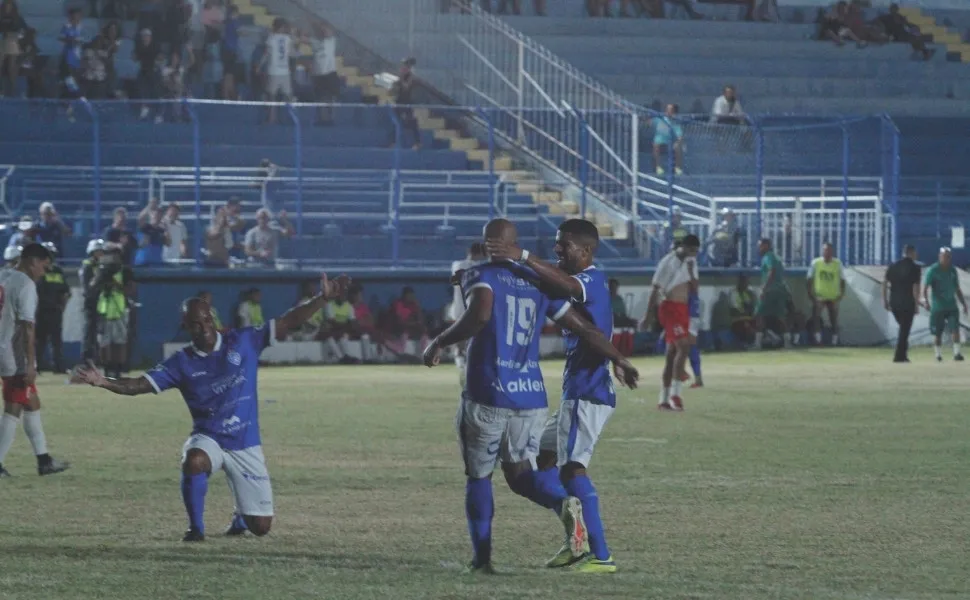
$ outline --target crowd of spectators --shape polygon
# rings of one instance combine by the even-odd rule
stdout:
[[[60,32],[36,30],[22,15],[17,0],[1,0],[0,11],[0,96],[24,95],[29,98],[85,98],[93,100],[119,98],[149,100],[192,98],[267,100],[314,102],[335,102],[342,86],[337,73],[335,34],[320,23],[306,29],[293,28],[285,19],[276,19],[270,31],[242,24],[237,6],[219,0],[153,0],[91,0],[87,17],[100,19],[98,30],[90,31],[82,8],[69,9]],[[157,110],[147,101],[139,112],[142,119],[177,120],[183,118],[178,109]],[[39,36],[51,36],[56,33],[62,48],[57,56],[44,55],[37,41]],[[120,56],[125,30],[133,25],[131,57]],[[118,60],[130,57],[134,67],[130,78],[119,77]],[[242,41],[245,36],[253,37],[252,53]],[[23,89],[17,84],[22,77],[26,84]],[[319,115],[325,123],[329,115]]]
[[[853,42],[861,49],[871,44],[904,43],[911,45],[914,57],[929,60],[937,51],[927,45],[928,38],[921,33],[918,28],[907,20],[900,12],[898,4],[891,4],[887,12],[867,21],[865,17],[865,9],[868,3],[864,0],[842,0],[831,6],[828,10],[819,9],[816,19],[817,28],[816,37],[820,40],[833,42],[841,47],[847,42]]]

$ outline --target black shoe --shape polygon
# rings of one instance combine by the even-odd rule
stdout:
[[[234,513],[230,524],[224,534],[227,536],[241,536],[248,532],[248,528],[240,515]]]
[[[181,540],[184,542],[201,542],[205,540],[205,537],[203,533],[193,528],[188,529]]]
[[[953,357],[953,359],[954,361],[961,362],[965,360],[962,354],[958,354]]]
[[[1,465],[0,466],[0,479],[12,477],[12,474],[8,471]]]
[[[936,358],[937,362],[943,362],[943,360],[942,356],[937,356]]]
[[[70,463],[66,461],[62,461],[49,457],[44,461],[39,461],[38,466],[38,474],[41,476],[49,475],[59,473],[65,471],[70,467]]]

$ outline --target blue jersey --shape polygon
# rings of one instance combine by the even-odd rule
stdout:
[[[700,303],[699,294],[696,292],[691,292],[688,298],[688,302],[689,318],[700,318]]]
[[[557,321],[569,308],[568,302],[552,300],[537,289],[529,279],[531,271],[510,262],[497,263],[482,263],[466,270],[462,279],[462,291],[468,303],[475,288],[487,288],[493,292],[492,315],[485,327],[472,338],[468,346],[465,396],[475,402],[489,406],[518,409],[547,408],[548,402],[539,362],[539,338],[546,316]]]
[[[594,403],[615,406],[616,396],[609,368],[609,360],[595,352],[582,342],[579,336],[568,330],[564,330],[566,345],[566,359],[563,384],[563,398],[589,401]],[[583,286],[583,297],[571,299],[573,307],[608,338],[612,338],[613,324],[612,300],[609,290],[607,274],[592,266],[574,276]]]
[[[258,359],[263,349],[275,342],[275,322],[271,320],[267,326],[231,330],[218,336],[212,353],[204,353],[191,346],[181,349],[144,375],[157,393],[173,388],[179,389],[193,419],[193,434],[202,434],[212,438],[225,450],[238,450],[260,445],[258,418],[257,383]]]
[[[63,40],[62,59],[67,66],[74,69],[81,67],[81,30],[80,25],[74,25],[69,22],[62,27],[60,35]]]

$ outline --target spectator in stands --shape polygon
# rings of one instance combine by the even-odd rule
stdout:
[[[138,215],[138,248],[135,254],[134,262],[136,266],[163,264],[163,248],[170,243],[166,229],[162,224],[163,213],[157,198],[153,198],[145,208]]]
[[[58,256],[63,258],[63,238],[71,236],[73,232],[70,227],[64,224],[59,217],[52,203],[46,201],[40,205],[39,209],[40,219],[36,226],[35,242],[48,242],[53,244]]]
[[[265,324],[261,304],[261,289],[254,287],[243,292],[237,311],[237,327],[241,328],[248,327],[257,327]]]
[[[282,202],[277,203],[279,196],[278,192],[283,184],[277,176],[279,171],[279,167],[267,158],[261,160],[259,167],[261,178],[253,185],[260,189],[262,207],[269,211],[271,215],[275,214],[281,210],[283,206]]]
[[[709,240],[707,251],[711,265],[718,267],[730,267],[738,264],[738,244],[745,235],[744,230],[736,223],[736,216],[731,208],[724,208],[721,213],[723,221],[714,229]]]
[[[114,211],[112,224],[103,233],[101,237],[104,241],[114,243],[119,245],[121,250],[121,259],[123,264],[127,265],[131,264],[137,247],[137,243],[133,234],[128,230],[127,223],[128,216],[127,211],[124,207],[117,207]]]
[[[264,54],[262,59],[266,67],[267,77],[266,100],[273,102],[290,102],[293,97],[291,66],[290,62],[293,55],[293,42],[290,36],[288,23],[283,18],[276,18],[273,24],[273,32],[267,40],[267,50]],[[277,123],[277,105],[270,105],[268,122],[272,124]]]
[[[263,264],[271,264],[278,258],[279,250],[279,242],[281,237],[289,237],[294,233],[285,211],[280,212],[278,225],[271,223],[271,214],[267,209],[262,208],[257,211],[256,216],[257,225],[246,233],[244,244],[244,252],[251,262]]]
[[[20,42],[20,72],[25,78],[27,90],[27,98],[41,98],[47,95],[44,83],[44,74],[48,61],[48,56],[41,54],[37,41],[36,29],[27,28]]]
[[[187,88],[185,84],[186,68],[182,61],[182,53],[172,52],[168,63],[161,67],[161,80],[165,98],[174,101],[167,105],[172,121],[177,122],[182,121],[185,116],[183,112],[185,109],[182,103],[177,101],[187,97]]]
[[[162,257],[165,262],[172,262],[187,258],[187,243],[188,235],[186,225],[180,219],[180,206],[174,202],[168,205],[165,216],[162,221],[162,226],[166,231],[166,236],[167,242],[163,248]]]
[[[690,233],[683,224],[683,214],[680,206],[675,206],[671,209],[670,220],[666,225],[664,233],[664,239],[665,247],[663,251],[665,253],[676,244],[680,242]]]
[[[201,18],[205,33],[204,42],[206,46],[217,45],[222,42],[223,27],[227,14],[226,10],[222,3],[215,0],[206,0],[203,10]]]
[[[356,316],[354,308],[348,297],[348,293],[344,292],[336,299],[328,302],[325,313],[328,335],[326,341],[329,348],[342,364],[357,364],[361,361],[349,355],[347,342],[351,339],[360,339],[360,332],[356,323]]]
[[[245,80],[245,66],[240,53],[239,26],[240,28],[239,11],[236,6],[229,6],[223,26],[223,34],[220,49],[220,54],[223,70],[223,74],[221,90],[221,99],[226,100],[238,100],[237,83]]]
[[[610,291],[614,328],[637,327],[638,323],[636,319],[629,317],[624,298],[619,294],[620,284],[616,278],[609,278],[609,291]]]
[[[230,259],[230,253],[233,247],[233,233],[231,229],[229,215],[225,207],[219,207],[206,231],[206,262],[207,266],[227,267]]]
[[[912,24],[900,13],[898,4],[890,4],[889,12],[876,18],[877,24],[881,25],[886,34],[893,42],[910,44],[915,55],[921,56],[925,60],[929,60],[935,54],[936,49],[928,48],[924,39],[918,28]]]
[[[423,311],[417,300],[414,290],[410,287],[404,287],[400,297],[393,301],[390,311],[390,324],[392,328],[392,333],[400,347],[397,351],[402,353],[407,351],[407,342],[411,340],[417,343],[415,356],[418,356],[427,345],[427,326]]]
[[[313,53],[312,77],[314,92],[314,101],[321,103],[335,103],[341,91],[341,81],[337,72],[336,57],[336,37],[330,27],[318,22],[315,27],[315,35],[310,41]],[[322,125],[331,125],[333,120],[333,112],[331,107],[318,107],[318,123]]]
[[[81,9],[73,8],[68,11],[68,21],[62,27],[59,38],[63,45],[60,59],[59,72],[63,87],[62,97],[69,99],[80,97],[83,92],[81,88],[82,50]],[[72,116],[72,110],[69,106],[68,115]]]
[[[521,15],[521,0],[498,0],[497,13],[503,15],[508,13],[510,6],[512,15]],[[537,16],[545,16],[545,0],[533,0],[534,11]],[[482,8],[486,11],[491,11],[491,0],[482,0]]]
[[[106,87],[108,98],[114,98],[118,94],[118,81],[115,63],[116,54],[121,45],[121,30],[118,21],[111,21],[103,27],[100,35],[103,40],[103,46],[102,48],[106,70]]]
[[[23,34],[28,28],[26,23],[22,17],[18,6],[15,0],[1,0],[0,5],[0,71],[7,72],[7,79],[1,82],[0,91],[0,96],[16,94],[17,89],[17,80],[19,71],[20,39]]]
[[[105,98],[107,94],[107,50],[104,39],[99,35],[85,46],[82,60],[81,79],[81,88],[85,97],[91,100],[99,100]]]
[[[656,174],[661,176],[665,174],[664,165],[673,162],[675,175],[683,175],[683,129],[678,119],[679,108],[677,104],[668,104],[664,116],[652,119],[654,128],[653,151]],[[667,154],[666,164],[661,157],[662,152]],[[669,155],[673,149],[673,156]]]
[[[754,343],[756,330],[755,325],[754,313],[756,298],[755,294],[751,291],[747,275],[741,274],[738,278],[736,288],[732,291],[730,312],[731,316],[731,331],[742,345],[749,346]]]
[[[817,22],[819,27],[818,32],[818,38],[821,40],[829,40],[835,42],[839,46],[844,46],[846,38],[856,43],[859,48],[864,48],[867,44],[861,39],[849,28],[847,23],[848,13],[848,4],[843,0],[835,4],[826,13],[820,10]]]
[[[410,105],[414,104],[414,91],[415,79],[412,68],[416,65],[416,58],[405,58],[401,64],[398,79],[394,84],[391,91],[396,106],[395,111],[401,124],[402,131],[409,131],[413,134],[414,140],[413,149],[419,149],[421,145],[420,132],[417,120]],[[396,129],[392,134],[391,146],[397,146]]]
[[[159,72],[158,63],[160,56],[160,48],[154,37],[151,29],[142,29],[135,42],[133,57],[139,66],[136,82],[139,97],[144,100],[153,100],[158,98],[159,92]],[[148,104],[143,104],[139,118],[145,120],[151,115],[151,109]],[[162,118],[160,112],[156,117],[156,122],[161,122]]]
[[[716,99],[712,107],[711,122],[721,124],[742,124],[746,122],[746,117],[740,102],[737,98],[735,87],[731,85],[724,86],[722,95]]]
[[[250,85],[252,98],[256,100],[261,100],[266,97],[267,83],[267,73],[266,62],[264,59],[268,52],[268,42],[269,32],[264,32],[259,41],[254,47],[253,51],[250,57]]]

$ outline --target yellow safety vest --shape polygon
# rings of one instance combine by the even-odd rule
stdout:
[[[263,317],[261,305],[253,302],[246,302],[245,305],[248,312],[250,325],[256,327],[264,325],[265,322]]]
[[[813,279],[812,284],[815,295],[818,299],[830,301],[837,299],[841,292],[841,272],[842,266],[839,258],[834,258],[827,264],[823,258],[820,257],[813,260],[812,265]]]
[[[353,307],[348,301],[341,304],[334,302],[329,302],[329,310],[333,321],[341,324],[349,322],[351,320],[353,313]]]
[[[117,320],[123,318],[127,307],[126,298],[124,292],[116,289],[109,292],[102,291],[99,297],[97,307],[97,312],[107,320]],[[120,271],[112,277],[119,286],[123,286],[123,276]]]

